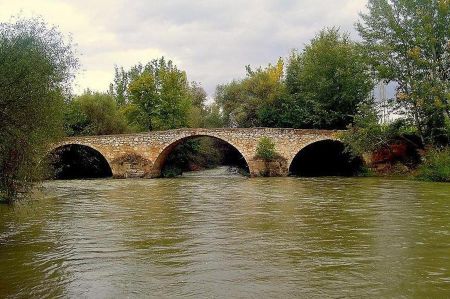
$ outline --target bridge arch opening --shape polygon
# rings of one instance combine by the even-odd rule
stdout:
[[[228,166],[222,170],[228,173],[238,173],[245,175],[249,175],[249,166],[244,156],[235,146],[224,140],[215,136],[203,135],[195,135],[182,138],[167,146],[159,155],[154,164],[154,168],[158,177],[171,177],[178,176],[186,172],[191,172],[210,169],[220,166]]]
[[[357,157],[353,157],[349,153],[345,151],[345,147],[342,142],[334,140],[323,140],[312,143],[300,150],[294,158],[289,168],[289,174],[295,176],[309,177],[332,176],[354,176],[360,171],[363,164],[363,160]]]
[[[63,180],[93,178],[104,178],[112,176],[112,170],[106,158],[98,151],[88,146],[77,144],[68,144],[56,148],[49,153],[48,158],[50,169],[49,178]]]

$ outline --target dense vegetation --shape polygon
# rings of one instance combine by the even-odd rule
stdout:
[[[356,25],[363,40],[361,45],[374,72],[376,79],[397,84],[397,94],[390,104],[391,112],[399,117],[395,122],[384,124],[379,122],[379,110],[376,103],[369,101],[360,105],[357,120],[343,136],[351,151],[356,153],[388,151],[392,152],[392,144],[399,139],[403,139],[408,143],[415,142],[416,148],[431,152],[423,157],[425,163],[420,167],[419,178],[434,178],[439,181],[446,180],[429,174],[437,172],[444,176],[446,165],[441,168],[437,167],[435,161],[445,162],[450,139],[449,113],[450,95],[450,2],[443,0],[434,1],[420,0],[402,0],[398,1],[382,0],[369,0],[368,13],[361,15],[361,22]],[[411,137],[418,136],[420,141],[414,141]]]
[[[442,182],[450,182],[450,148],[448,148],[439,150],[435,149],[431,150],[425,155],[423,164],[419,166],[417,173],[417,178],[424,180]]]
[[[379,80],[392,81],[397,83],[396,103],[399,109],[411,123],[425,144],[448,144],[448,138],[445,125],[450,116],[450,2],[446,0],[369,0],[368,13],[361,15],[361,22],[357,24],[357,28],[363,40],[362,47],[368,54],[369,60]]]
[[[10,201],[16,197],[19,192],[26,191],[32,183],[43,178],[44,163],[42,159],[49,144],[63,136],[63,108],[64,101],[67,97],[73,72],[78,65],[71,44],[64,41],[62,36],[55,28],[49,27],[40,19],[23,20],[19,19],[13,23],[0,23],[0,200]]]
[[[275,144],[273,140],[271,138],[267,137],[262,137],[259,141],[256,150],[256,158],[258,158],[266,161],[270,161],[276,158],[278,155],[275,149]]]
[[[247,77],[242,80],[235,80],[227,84],[218,86],[216,94],[216,101],[222,108],[224,121],[228,126],[247,127],[259,126],[274,127],[341,129],[352,123],[358,104],[368,98],[374,85],[372,80],[369,66],[365,61],[361,48],[346,35],[335,28],[322,30],[302,51],[293,51],[286,63],[280,58],[276,64],[254,70],[247,66]]]

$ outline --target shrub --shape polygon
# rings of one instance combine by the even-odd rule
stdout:
[[[63,110],[64,98],[68,95],[75,70],[78,66],[78,60],[75,55],[71,41],[67,42],[64,36],[54,27],[48,26],[41,18],[25,19],[17,18],[11,23],[0,23],[0,197],[7,201],[11,201],[30,189],[34,183],[42,179],[44,174],[44,164],[42,160],[50,144],[62,137]]]
[[[83,135],[105,135],[126,133],[133,130],[128,126],[125,114],[120,110],[112,96],[105,93],[93,92],[86,90],[83,94],[77,97],[67,105],[64,117],[65,117],[65,123],[64,123],[66,134],[70,136]]]
[[[271,138],[264,136],[259,141],[256,151],[256,157],[264,160],[269,161],[273,160],[278,156],[275,150],[275,144]]]
[[[450,148],[449,147],[440,150],[436,149],[430,150],[424,157],[424,161],[422,165],[418,168],[417,177],[419,179],[427,181],[444,182],[450,182]]]
[[[166,178],[172,178],[183,175],[182,174],[182,169],[176,166],[170,165],[164,167],[161,173],[161,177]]]

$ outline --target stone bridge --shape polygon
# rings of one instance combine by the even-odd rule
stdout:
[[[219,139],[229,144],[241,153],[247,164],[251,176],[260,176],[266,167],[268,163],[255,158],[257,145],[260,139],[266,135],[274,141],[276,150],[284,162],[281,166],[281,175],[288,175],[289,168],[295,156],[304,148],[313,143],[325,140],[338,140],[338,131],[271,128],[218,128],[216,129],[180,129],[164,131],[155,131],[146,133],[76,137],[70,137],[53,146],[52,151],[62,146],[75,144],[89,147],[99,152],[108,161],[114,178],[144,177],[151,178],[160,176],[162,168],[169,153],[180,143],[187,139],[206,136]]]

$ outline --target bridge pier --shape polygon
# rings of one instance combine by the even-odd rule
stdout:
[[[115,159],[110,162],[110,166],[113,174],[113,178],[151,178],[153,173],[153,166],[150,160],[144,158],[137,154],[132,153],[121,156]]]
[[[249,169],[251,177],[285,177],[289,175],[289,167],[286,159],[278,159],[271,161],[266,161],[259,159],[253,159],[248,162]]]

